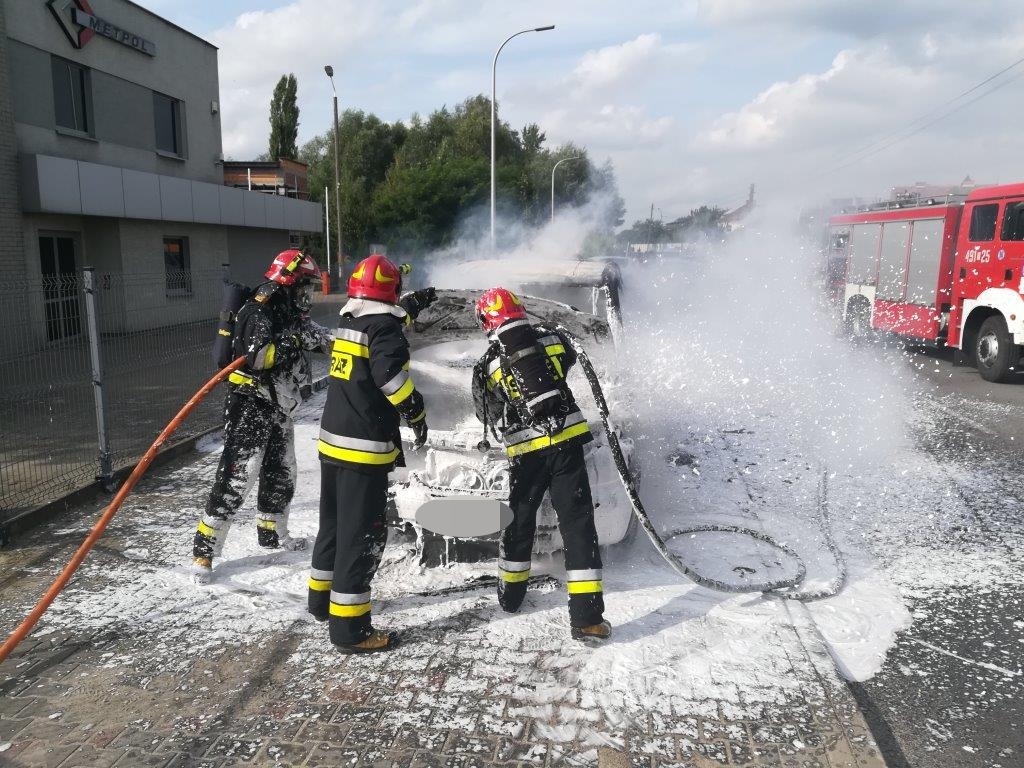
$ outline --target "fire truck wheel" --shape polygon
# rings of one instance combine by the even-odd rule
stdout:
[[[974,355],[977,367],[982,378],[991,382],[1003,382],[1008,378],[1019,357],[1019,352],[1008,331],[1005,320],[999,315],[993,315],[983,322],[976,337]]]
[[[871,330],[871,307],[865,300],[859,300],[855,297],[850,302],[848,306],[844,325],[847,338],[852,341],[859,341],[867,339]]]

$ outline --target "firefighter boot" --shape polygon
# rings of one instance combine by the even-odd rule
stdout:
[[[274,549],[280,548],[289,551],[306,550],[307,542],[305,538],[295,538],[288,535],[287,518],[279,515],[273,515],[261,512],[257,519],[257,533],[258,545],[263,548]]]
[[[582,641],[603,641],[609,639],[611,632],[611,624],[607,621],[603,621],[597,624],[585,627],[571,627],[571,638]]]
[[[357,643],[349,644],[335,644],[335,648],[341,653],[348,655],[374,653],[389,650],[397,644],[397,633],[373,629],[367,638]]]
[[[525,597],[527,589],[527,581],[512,582],[506,581],[503,579],[499,581],[498,590],[498,600],[499,604],[504,611],[510,613],[517,613],[520,609]]]
[[[194,582],[201,585],[209,584],[212,580],[212,558],[208,557],[194,557],[189,569]]]

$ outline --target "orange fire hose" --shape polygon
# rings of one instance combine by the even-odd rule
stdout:
[[[27,636],[44,613],[67,584],[101,535],[137,482],[144,474],[164,443],[199,403],[222,381],[245,362],[245,356],[238,358],[211,378],[182,408],[163,430],[144,455],[91,530],[68,564],[33,609],[0,647],[0,662],[4,661],[21,641]]]

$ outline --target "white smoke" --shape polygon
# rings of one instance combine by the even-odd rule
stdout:
[[[489,228],[479,226],[481,219],[478,215],[471,220],[476,226],[466,227],[453,245],[433,252],[425,258],[427,283],[439,288],[485,289],[499,285],[519,292],[544,277],[563,273],[582,258],[588,236],[600,230],[610,202],[605,196],[595,196],[589,203],[581,207],[564,209],[539,228],[501,218],[496,223],[498,252],[491,251]]]
[[[696,427],[770,429],[796,453],[819,459],[836,472],[855,472],[860,467],[887,460],[904,443],[905,423],[911,411],[911,376],[901,355],[892,351],[855,348],[839,336],[834,315],[827,306],[816,272],[820,262],[816,247],[787,232],[772,231],[753,221],[746,230],[732,234],[727,241],[709,244],[693,257],[669,257],[624,269],[624,308],[631,341],[625,345],[630,370],[637,378],[637,403],[653,417]],[[789,223],[785,211],[762,211],[759,220]]]

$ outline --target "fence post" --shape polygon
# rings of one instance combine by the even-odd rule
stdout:
[[[102,361],[95,292],[96,286],[94,267],[85,267],[83,271],[88,333],[90,352],[99,455],[99,473],[96,478],[105,490],[112,490],[113,486],[112,462],[106,420],[104,397]]]

